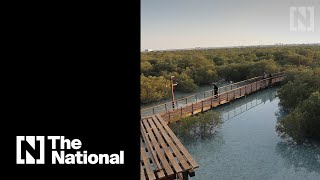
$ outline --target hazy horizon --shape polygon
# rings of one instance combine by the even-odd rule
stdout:
[[[148,49],[160,50],[173,49],[182,49],[200,47],[220,47],[241,46],[264,45],[272,45],[277,43],[290,44],[299,44],[320,43],[320,26],[319,22],[320,18],[320,0],[304,2],[302,0],[296,1],[286,0],[280,1],[272,0],[268,1],[256,0],[245,0],[241,1],[231,0],[203,0],[199,1],[191,0],[164,0],[160,1],[154,0],[141,0],[141,50]],[[310,7],[314,7],[314,32],[296,32],[290,31],[290,7],[302,7],[300,6]]]

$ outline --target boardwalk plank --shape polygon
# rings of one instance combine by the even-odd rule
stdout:
[[[151,167],[149,160],[149,158],[146,153],[144,147],[141,147],[141,157],[144,163],[144,165],[146,169],[147,175],[150,180],[155,180],[156,178],[156,177]]]
[[[159,142],[156,139],[154,135],[154,131],[153,133],[151,129],[154,129],[154,127],[150,127],[148,123],[151,119],[152,118],[148,118],[148,119],[143,121],[149,136],[151,140],[152,144],[156,151],[157,156],[158,154],[159,159],[164,167],[165,170],[168,175],[174,174],[169,164],[164,156],[164,155],[159,146]],[[163,172],[164,171],[160,171],[159,174],[159,178],[163,177],[165,176]],[[155,131],[157,131],[156,129]],[[157,158],[156,156],[155,158]]]
[[[177,172],[182,172],[182,170],[178,164],[174,159],[174,157],[172,153],[167,145],[167,144],[158,130],[158,127],[159,126],[156,126],[153,120],[154,120],[153,118],[150,122],[152,128],[153,128],[157,129],[155,132],[156,136],[158,139],[158,141],[162,147],[163,151],[164,149],[165,154],[168,158],[170,163],[173,167],[176,173]],[[169,174],[173,174],[173,172],[171,173],[166,173]]]
[[[168,133],[174,133],[169,129],[168,125],[163,122],[164,123],[160,123],[159,120],[159,118],[154,118],[157,119],[155,122],[159,128],[159,129],[167,143],[168,143],[170,147],[181,164],[184,170],[185,171],[193,168],[187,163],[186,159],[174,143],[174,140],[169,136],[170,134]],[[167,130],[168,128],[169,130],[169,131]],[[180,144],[182,145],[181,142]]]
[[[195,168],[199,167],[199,166],[194,160],[190,154],[187,150],[182,144],[171,130],[165,123],[161,116],[157,115],[156,116],[159,120],[159,121],[167,131],[168,133],[175,142],[180,149],[184,155],[188,160],[194,169]]]
[[[140,173],[141,171],[140,176],[140,180],[146,180],[145,173],[144,174],[144,169],[141,163],[140,164]]]
[[[151,156],[152,161],[156,164],[157,169],[160,170],[161,168],[161,166],[157,158],[156,159],[156,154],[152,147],[153,147],[151,142],[150,141],[146,132],[143,126],[142,121],[140,122],[141,124],[141,130],[140,128],[141,134],[146,144],[146,147],[151,154],[152,158]]]

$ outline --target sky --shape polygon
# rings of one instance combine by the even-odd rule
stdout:
[[[222,47],[235,46],[258,45],[266,45],[278,43],[291,44],[316,43],[320,43],[320,0],[141,0],[141,50],[150,49],[156,50],[175,49],[202,47]],[[306,22],[314,22],[313,32],[292,31],[290,27],[290,7],[314,7],[314,19],[309,15]],[[300,15],[304,14],[296,11],[294,18],[299,19]],[[302,24],[304,28],[306,24]]]

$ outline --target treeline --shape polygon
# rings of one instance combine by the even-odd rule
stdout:
[[[214,49],[206,50],[187,50],[175,51],[155,52],[141,53],[141,103],[147,103],[157,101],[164,99],[169,98],[170,94],[169,78],[173,75],[177,77],[179,85],[175,87],[175,90],[185,92],[193,92],[197,90],[200,85],[207,85],[222,79],[229,81],[239,81],[260,75],[264,72],[268,73],[272,73],[299,66],[307,66],[314,67],[320,64],[320,46],[302,45],[300,46],[291,46],[257,47],[235,48]]]
[[[308,139],[320,140],[320,67],[310,68],[301,68],[290,70],[286,73],[287,75],[285,81],[286,84],[278,91],[278,95],[280,99],[280,105],[283,112],[282,114],[286,114],[284,117],[280,117],[279,122],[276,128],[282,138],[291,138],[295,141],[299,143],[303,142]]]

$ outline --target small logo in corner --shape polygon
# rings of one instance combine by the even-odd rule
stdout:
[[[16,136],[16,164],[45,164],[45,137],[43,136]]]
[[[290,31],[297,32],[314,32],[315,27],[314,12],[314,7],[290,7]]]

